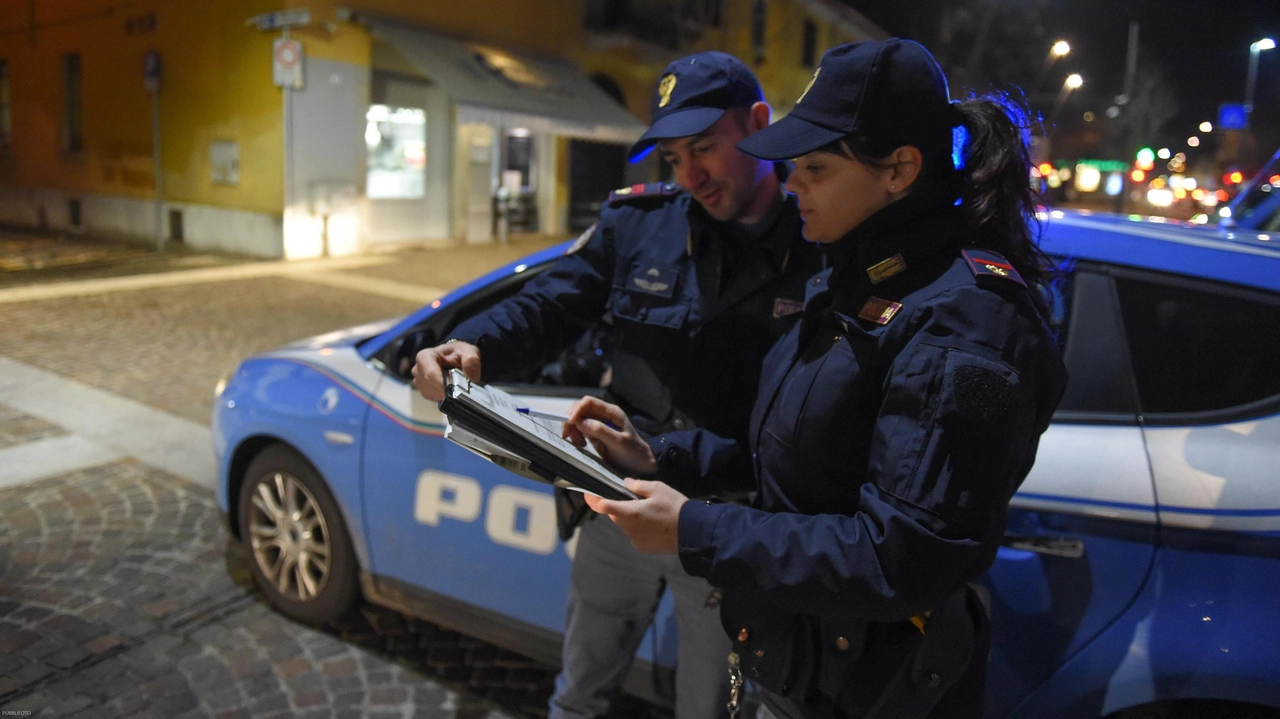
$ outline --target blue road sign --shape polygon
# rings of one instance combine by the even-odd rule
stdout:
[[[1246,128],[1248,123],[1248,117],[1244,104],[1220,104],[1217,126],[1218,130],[1241,130]]]

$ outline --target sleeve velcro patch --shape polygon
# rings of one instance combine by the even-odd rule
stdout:
[[[971,364],[965,364],[954,368],[952,376],[952,389],[956,406],[963,418],[974,422],[987,423],[997,420],[1009,409],[1016,395],[1016,390],[1009,378],[985,367]]]

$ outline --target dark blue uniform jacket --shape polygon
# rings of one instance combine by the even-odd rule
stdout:
[[[483,381],[500,380],[515,371],[549,361],[602,318],[613,324],[612,398],[656,427],[700,426],[725,436],[744,439],[763,358],[775,341],[799,320],[807,280],[824,267],[821,250],[801,238],[794,199],[787,198],[762,237],[732,236],[734,225],[711,220],[689,195],[669,185],[651,184],[614,192],[582,247],[567,254],[513,297],[454,329],[449,335],[480,347]]]
[[[891,701],[883,716],[923,715],[964,670],[975,643],[973,607],[966,609],[963,588],[990,567],[1003,534],[1007,503],[1033,464],[1038,442],[1060,398],[1066,376],[1056,344],[1017,273],[996,254],[962,255],[959,211],[907,198],[878,213],[832,247],[834,269],[814,279],[803,319],[768,354],[746,446],[701,431],[672,433],[650,441],[659,459],[659,478],[692,496],[706,496],[741,473],[755,473],[759,495],[753,507],[689,501],[680,512],[679,553],[685,570],[725,590],[721,616],[748,675],[767,689],[839,716],[862,716],[878,701]],[[924,634],[905,620],[931,611]]]

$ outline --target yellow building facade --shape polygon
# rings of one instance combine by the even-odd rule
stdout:
[[[691,17],[667,17],[690,4],[669,0],[630,3],[607,0],[476,0],[469,2],[218,0],[0,0],[0,223],[285,258],[356,253],[407,242],[490,241],[505,228],[495,217],[509,217],[519,228],[566,235],[589,218],[611,185],[657,178],[654,165],[622,166],[622,153],[647,122],[652,84],[667,62],[689,52],[716,48],[740,56],[755,69],[778,112],[786,112],[802,90],[823,50],[839,42],[885,36],[881,31],[834,0],[705,0]],[[274,78],[284,31],[263,15],[306,10],[306,23],[286,31],[302,48],[300,88],[281,88]]]

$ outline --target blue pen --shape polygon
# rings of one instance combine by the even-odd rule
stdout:
[[[552,413],[526,407],[518,407],[517,411],[528,416],[538,418],[565,423],[569,419],[567,415]],[[604,422],[608,427],[616,431],[620,431],[620,428],[608,421],[598,420]]]

